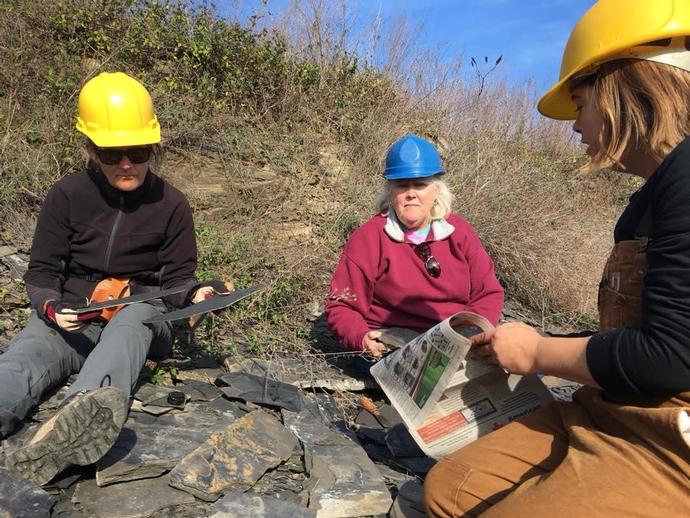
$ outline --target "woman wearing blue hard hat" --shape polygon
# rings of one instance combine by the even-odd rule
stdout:
[[[438,152],[431,143],[417,136],[409,134],[391,145],[386,158],[385,182],[377,200],[377,213],[353,233],[343,252],[331,282],[331,291],[326,307],[329,325],[345,349],[362,352],[376,359],[389,349],[384,330],[392,328],[404,328],[417,332],[422,332],[459,311],[471,311],[479,314],[496,324],[503,306],[503,290],[495,276],[492,262],[469,223],[451,211],[452,195],[441,177],[445,172]]]
[[[430,516],[537,517],[690,517],[690,210],[690,2],[686,0],[598,0],[578,22],[569,39],[563,57],[560,79],[539,101],[539,111],[547,117],[574,121],[573,128],[586,146],[593,171],[608,167],[641,177],[645,184],[631,197],[614,230],[614,246],[605,267],[599,289],[599,332],[587,337],[546,337],[523,323],[508,323],[474,339],[473,356],[517,374],[544,373],[583,383],[570,402],[552,403],[483,437],[440,460],[425,478],[425,498]]]

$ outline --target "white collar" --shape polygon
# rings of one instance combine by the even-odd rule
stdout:
[[[387,220],[384,229],[385,233],[393,240],[399,242],[404,242],[404,231],[401,225],[394,210],[389,210],[387,214],[381,214],[387,217]],[[431,221],[431,230],[433,233],[433,238],[436,242],[444,239],[451,235],[456,228],[443,218]]]

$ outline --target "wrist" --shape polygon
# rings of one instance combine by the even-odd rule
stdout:
[[[51,299],[47,301],[43,304],[43,309],[42,313],[45,318],[46,319],[56,324],[56,308],[55,301]]]
[[[549,337],[545,337],[540,335],[535,344],[533,360],[531,374],[546,374],[547,366],[545,360],[545,352],[548,347],[548,341]]]

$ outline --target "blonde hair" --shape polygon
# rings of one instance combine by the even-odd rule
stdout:
[[[594,102],[603,118],[603,129],[600,136],[599,151],[586,168],[596,171],[619,163],[626,149],[638,149],[647,153],[659,163],[690,133],[690,72],[666,64],[644,60],[625,59],[604,63],[593,77],[583,82],[593,85]]]
[[[451,213],[451,209],[453,200],[453,195],[445,182],[441,179],[437,177],[421,178],[419,180],[430,180],[430,183],[436,185],[439,193],[431,211],[431,220],[439,220],[444,218]],[[376,202],[375,206],[377,213],[386,213],[391,209],[392,193],[392,181],[386,181],[383,185],[377,196]]]

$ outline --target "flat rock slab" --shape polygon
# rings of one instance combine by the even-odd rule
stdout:
[[[388,430],[385,436],[385,442],[389,450],[394,457],[424,457],[426,456],[409,432],[405,425],[401,423],[394,426]]]
[[[187,379],[183,384],[175,386],[176,389],[184,393],[188,396],[189,401],[195,402],[202,401],[209,402],[214,400],[222,395],[222,393],[215,385],[191,379]]]
[[[315,518],[317,515],[315,511],[288,501],[281,500],[276,498],[249,493],[232,492],[226,495],[210,507],[208,514],[208,518],[274,518],[278,517],[293,518]]]
[[[185,490],[206,501],[214,501],[223,493],[229,490],[247,490],[268,470],[287,460],[299,446],[297,438],[274,417],[258,409],[237,420],[221,432],[214,433],[207,442],[180,461],[170,474],[170,484],[174,487]]]
[[[284,424],[297,435],[304,445],[305,451],[305,463],[310,476],[308,489],[310,493],[309,508],[316,510],[318,518],[354,517],[384,514],[388,512],[392,503],[390,494],[378,469],[360,446],[341,433],[331,429],[320,417],[321,413],[316,403],[310,400],[300,414],[283,410]]]
[[[3,467],[0,467],[0,517],[15,518],[36,518],[49,517],[51,509],[57,500],[55,497],[48,494],[37,485],[9,471]]]
[[[23,277],[27,270],[29,257],[25,254],[19,253],[11,253],[0,258],[0,260],[9,270],[11,279],[15,282],[23,283]]]
[[[266,376],[256,376],[252,374],[235,372],[219,375],[215,383],[227,398],[240,399],[244,401],[283,408],[296,412],[300,411],[302,407],[302,394],[299,389],[292,385],[277,381]]]
[[[370,458],[416,475],[422,477],[432,468],[436,461],[428,456],[419,457],[393,457],[390,452],[387,446],[383,446],[373,443],[364,443],[363,447]]]
[[[145,406],[151,405],[161,407],[169,407],[173,408],[184,409],[187,399],[187,395],[172,386],[156,385],[149,383],[140,385],[133,395],[134,399],[138,400]],[[180,403],[176,402],[172,399],[171,395],[180,397]]]
[[[554,399],[558,401],[572,401],[572,395],[583,385],[574,382],[553,376],[544,376],[540,379],[547,387]]]
[[[147,517],[159,510],[173,506],[194,503],[194,498],[186,492],[179,491],[169,486],[169,479],[167,475],[161,477],[135,481],[99,488],[94,480],[80,482],[77,486],[71,501],[79,504],[87,511],[88,515],[100,518],[142,518]]]
[[[182,381],[193,380],[212,384],[216,377],[225,372],[216,361],[208,357],[201,357],[193,360],[182,361],[178,361],[171,359],[162,360],[159,364],[161,366],[174,367],[177,371],[175,377],[176,381]]]
[[[390,512],[390,518],[423,518],[427,516],[424,504],[422,485],[418,480],[413,480],[405,483],[399,487],[399,491],[392,508]]]
[[[236,419],[245,415],[236,403],[229,402],[229,408],[222,412],[200,406],[196,404],[188,404],[185,411],[157,417],[145,414],[131,413],[116,443],[97,466],[97,482],[102,486],[119,482],[156,477],[170,470],[183,458],[205,442],[213,433],[224,429]]]
[[[354,378],[345,374],[338,368],[331,366],[307,365],[302,361],[296,358],[281,358],[280,360],[248,359],[237,361],[227,358],[223,364],[229,372],[242,372],[271,378],[303,389],[308,388],[315,388],[338,391],[359,391],[378,387],[373,378],[363,379]]]

